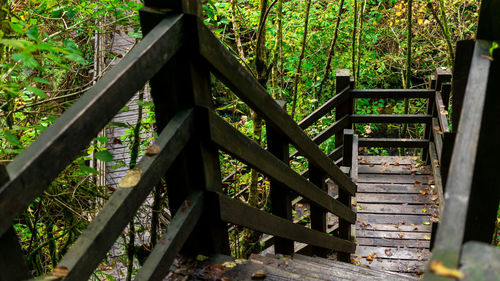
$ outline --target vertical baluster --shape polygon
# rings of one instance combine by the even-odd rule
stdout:
[[[31,278],[28,267],[26,265],[25,258],[20,247],[17,235],[13,227],[10,227],[0,238],[0,281],[12,281],[23,280]],[[0,186],[1,186],[10,180],[5,166],[0,165]]]
[[[321,208],[313,204],[313,202],[310,202],[310,214],[311,228],[323,232],[327,232],[327,213]],[[309,165],[309,181],[316,185],[317,187],[326,192],[327,192],[326,178],[324,172],[319,168],[313,165]],[[317,256],[326,257],[327,251],[324,249],[316,247],[312,247],[312,253]]]
[[[292,222],[292,208],[290,191],[284,186],[278,182],[271,180],[270,183],[270,191],[271,213],[286,219]],[[287,137],[282,134],[279,130],[268,124],[267,125],[266,129],[267,137],[267,148],[269,152],[288,165],[289,165],[289,143]],[[274,239],[274,247],[275,253],[290,255],[294,253],[294,241],[282,238],[276,237]],[[276,100],[282,108],[286,110],[286,101]]]
[[[158,130],[162,129],[177,111],[198,106],[211,107],[210,84],[210,77],[207,65],[199,60],[197,56],[192,53],[198,53],[197,28],[196,17],[185,17],[186,23],[185,31],[186,45],[174,58],[159,71],[151,81],[152,95],[155,106],[155,111]],[[196,116],[200,125],[197,132],[201,137],[192,139],[178,158],[166,176],[167,188],[170,210],[175,212],[183,203],[188,194],[198,189],[203,189],[222,193],[221,185],[220,166],[217,149],[202,140],[207,129],[203,127],[207,119],[199,111]],[[229,254],[227,227],[219,218],[217,200],[209,199],[206,210],[198,225],[192,233],[183,250],[185,253],[196,254],[201,252]],[[152,0],[145,2],[145,7],[140,11],[142,29],[145,34],[151,30],[158,22],[170,13],[183,13],[197,16],[201,16],[201,5],[197,0],[182,1],[178,0],[162,2]]]
[[[343,132],[343,162],[343,166],[349,167],[351,170],[353,162],[353,129],[344,129]],[[352,240],[352,233],[351,229],[352,227],[350,223],[344,220],[339,219],[339,237],[346,240]],[[347,206],[351,206],[351,197],[346,191],[339,190],[339,195],[338,200],[342,203]],[[346,262],[350,262],[350,253],[338,253],[338,260]]]

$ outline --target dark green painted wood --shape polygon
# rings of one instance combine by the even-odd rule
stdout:
[[[354,159],[353,150],[354,134],[352,129],[343,129],[343,148],[344,146],[343,155],[343,166],[351,168],[354,163],[358,164],[357,163],[357,157]],[[339,219],[339,223],[338,234],[340,238],[345,240],[352,241],[352,230],[351,232],[352,224],[342,219]],[[343,204],[350,207],[351,205],[351,196],[347,193],[341,190],[339,190],[338,200]],[[346,262],[350,262],[350,255],[345,253],[338,253],[337,258],[341,261]],[[356,152],[356,157],[357,155],[357,150]]]
[[[271,213],[275,215],[283,218],[289,221],[292,221],[292,204],[291,200],[292,196],[289,190],[279,182],[272,180],[270,180],[270,187]],[[267,150],[286,165],[289,165],[289,145],[286,137],[271,125],[266,125],[267,141]],[[286,255],[290,255],[294,253],[294,241],[277,237],[274,238],[274,247],[275,253],[278,253]],[[286,109],[286,101],[277,101],[282,108]]]
[[[349,97],[350,93],[348,92],[351,90],[347,87],[341,90],[333,97],[327,101],[310,114],[303,119],[298,123],[299,127],[304,130],[306,129],[317,121],[324,116],[325,116],[334,109],[337,105],[342,103],[346,101]]]
[[[292,240],[309,244],[315,246],[338,251],[354,253],[355,247],[354,243],[314,230],[295,224],[287,220],[262,211],[256,208],[249,206],[238,200],[229,198],[222,194],[218,194],[221,207],[221,219],[228,222],[250,228],[260,232],[266,233]]]
[[[351,98],[367,98],[371,99],[376,98],[390,98],[394,99],[415,98],[433,98],[434,94],[434,90],[412,89],[352,89],[351,92]]]
[[[428,146],[429,139],[409,139],[387,138],[359,138],[359,146],[362,147],[402,147],[419,148],[423,148]]]
[[[345,190],[351,194],[355,194],[355,185],[319,148],[302,130],[291,118],[272,98],[258,82],[218,40],[203,23],[199,20],[198,25],[199,33],[200,53],[203,57],[211,66],[214,73],[220,79],[241,99],[268,122],[281,130],[283,134],[287,136],[292,144],[307,157],[310,162],[319,167],[327,173],[329,177],[334,178],[341,188]]]
[[[500,280],[500,248],[484,243],[471,241],[466,243],[463,248],[461,260],[461,271],[465,276],[464,281],[495,281]]]
[[[90,276],[127,224],[135,215],[137,210],[160,179],[174,162],[194,132],[194,117],[192,111],[184,111],[178,113],[163,130],[155,143],[161,148],[158,154],[142,158],[136,169],[142,171],[137,185],[130,188],[119,188],[111,197],[95,219],[89,225],[57,266],[66,266],[70,270],[64,280],[85,280]]]
[[[0,236],[0,281],[15,281],[28,279],[32,277],[26,263],[25,258],[21,249],[16,232],[13,227],[10,227],[4,234]],[[0,165],[0,184],[3,184],[9,181],[9,176],[4,165]]]
[[[473,181],[474,169],[476,162],[478,143],[480,133],[481,123],[485,106],[487,86],[491,62],[488,58],[490,43],[479,39],[476,43],[472,60],[465,95],[463,107],[468,109],[462,111],[456,138],[454,152],[451,163],[445,193],[446,200],[440,225],[437,231],[436,240],[433,252],[433,260],[441,261],[446,267],[457,268],[459,263],[461,248],[464,239],[469,199],[471,195]],[[426,280],[446,280],[445,278],[435,275],[428,271],[426,271]]]
[[[110,70],[86,93],[72,106],[29,147],[25,150],[12,162],[6,167],[12,179],[0,188],[0,235],[4,233],[10,226],[14,217],[18,216],[48,185],[77,156],[135,93],[172,57],[183,44],[182,27],[184,22],[182,15],[171,15],[165,19],[137,44],[119,64]]]
[[[354,114],[350,116],[351,123],[387,123],[391,124],[412,123],[431,123],[432,115],[411,114],[407,115],[385,114]]]
[[[203,193],[199,191],[194,191],[196,192],[188,196],[168,226],[166,231],[153,249],[149,256],[142,267],[137,274],[135,280],[140,281],[159,280],[163,280],[167,274],[174,259],[188,238],[200,218],[205,207]]]
[[[296,173],[287,165],[244,135],[239,132],[213,112],[209,112],[208,119],[210,130],[210,137],[213,142],[227,152],[240,159],[269,177],[274,180],[286,186],[290,189],[307,199],[328,211],[353,223],[355,220],[355,216],[348,206],[343,205],[303,177]]]

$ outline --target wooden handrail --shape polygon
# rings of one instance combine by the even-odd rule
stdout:
[[[420,123],[431,124],[432,115],[412,114],[354,114],[350,116],[351,123],[384,123],[395,124],[408,123],[406,124],[413,123]]]
[[[306,243],[315,246],[348,253],[353,253],[356,245],[352,242],[331,236],[326,233],[318,231],[301,226],[279,217],[262,211],[256,208],[246,205],[240,201],[229,198],[221,194],[218,194],[221,211],[221,219],[230,223],[244,226],[255,230],[291,240]]]
[[[7,167],[11,180],[0,188],[0,237],[10,226],[13,219],[24,211],[27,207],[49,184],[59,173],[69,165],[100,131],[139,89],[180,49],[184,42],[183,33],[184,17],[180,14],[168,16],[159,24],[114,67],[46,130],[40,136],[37,140],[13,160]]]
[[[352,89],[350,92],[352,99],[371,98],[391,98],[395,99],[416,98],[425,98],[429,99],[434,98],[435,90],[421,89]]]
[[[251,108],[267,121],[280,130],[301,153],[306,156],[311,163],[319,167],[343,189],[353,195],[355,194],[356,186],[349,177],[346,176],[319,148],[274,100],[258,82],[236,59],[219,41],[202,22],[198,19],[198,31],[200,51],[201,56],[209,63],[217,77],[222,81],[242,100]]]
[[[306,129],[335,108],[338,105],[346,101],[349,97],[350,92],[350,88],[346,86],[346,88],[327,101],[303,119],[298,123],[299,127],[304,130]]]
[[[208,110],[199,109],[206,112],[200,113],[208,117],[209,135],[210,140],[227,152],[240,159],[244,162],[268,176],[272,179],[282,184],[317,205],[351,223],[355,223],[355,215],[349,207],[342,204],[317,187],[306,179],[295,172],[291,168],[227,123],[213,112]]]
[[[137,274],[134,281],[163,280],[169,271],[172,263],[193,230],[205,209],[205,198],[203,193],[198,191],[186,198],[185,202],[176,213],[162,237],[152,250],[148,258]]]
[[[444,105],[443,98],[441,95],[441,92],[436,92],[435,97],[436,113],[438,118],[440,128],[442,133],[449,133],[450,131],[448,122],[447,117],[448,112]]]
[[[445,190],[446,202],[438,231],[437,232],[435,246],[433,250],[432,260],[440,261],[448,268],[457,268],[459,264],[460,254],[464,236],[468,209],[468,200],[471,195],[471,190],[475,168],[476,154],[478,149],[477,145],[480,131],[483,112],[485,101],[491,62],[488,58],[490,42],[478,40],[475,45],[463,106],[466,110],[462,110],[447,182]],[[443,280],[430,272],[425,275],[427,280]]]
[[[179,112],[167,125],[157,139],[156,144],[160,149],[159,154],[143,157],[136,167],[127,174],[120,184],[121,188],[116,190],[95,219],[89,224],[86,230],[64,256],[59,265],[70,269],[64,280],[85,280],[91,275],[95,268],[99,264],[129,221],[136,215],[136,211],[156,184],[169,168],[187,143],[195,131],[195,124],[192,110]]]

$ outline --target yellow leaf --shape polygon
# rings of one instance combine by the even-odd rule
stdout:
[[[266,273],[264,270],[259,270],[255,272],[250,276],[253,278],[261,279],[266,277],[267,274]]]
[[[429,265],[432,272],[437,275],[447,277],[456,278],[460,279],[464,278],[464,274],[458,270],[456,269],[452,269],[445,267],[442,263],[442,262],[434,260]]]
[[[130,188],[136,186],[139,182],[141,178],[142,172],[140,169],[135,168],[131,170],[130,170],[120,182],[119,185],[119,187],[124,188]]]

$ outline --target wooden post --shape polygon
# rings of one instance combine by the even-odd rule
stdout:
[[[155,110],[158,130],[162,129],[177,111],[198,106],[211,107],[210,84],[210,77],[207,65],[194,59],[198,49],[197,34],[195,16],[201,15],[201,7],[199,1],[194,0],[184,1],[165,1],[145,0],[145,6],[140,12],[141,24],[144,34],[148,33],[162,19],[172,13],[183,13],[193,15],[192,17],[185,17],[186,46],[160,70],[150,82],[153,101],[155,105]],[[218,192],[222,192],[221,185],[220,166],[217,148],[206,143],[201,135],[201,138],[192,139],[178,158],[166,176],[167,188],[170,209],[174,214],[184,202],[188,195],[200,189]],[[198,225],[183,248],[183,252],[188,254],[209,253],[216,253],[229,254],[227,225],[219,219],[218,210],[217,200],[209,200],[205,212]],[[197,130],[200,135],[206,132],[206,128],[201,127]],[[197,118],[206,118],[197,113]],[[196,124],[206,124],[201,120]]]
[[[474,40],[468,40],[458,41],[456,47],[456,51],[455,62],[453,70],[452,99],[452,114],[451,118],[452,126],[452,130],[456,132],[458,125],[465,93],[465,89],[467,84],[474,46]]]
[[[443,83],[451,82],[451,72],[443,68],[437,68],[431,80],[431,88],[437,91],[441,91]],[[426,114],[431,115],[434,117],[437,116],[437,111],[435,111],[435,102],[434,98],[430,98],[427,103]],[[424,130],[424,139],[432,139],[432,126],[426,124]],[[422,159],[427,163],[429,158],[428,155],[429,152],[427,147],[422,150]],[[443,96],[443,103],[448,107],[449,101],[449,93],[445,96],[447,97]],[[446,90],[447,85],[444,89]]]
[[[351,87],[353,79],[350,75],[350,71],[347,69],[336,69],[336,92],[339,93],[347,87]],[[336,111],[335,116],[336,120],[340,120],[342,118],[347,115],[351,115],[353,108],[353,102],[351,97],[344,102],[340,104],[336,107]],[[343,131],[341,130],[335,134],[335,148],[340,147],[343,143]],[[351,122],[349,122],[348,128],[351,128]]]
[[[12,226],[0,237],[0,281],[10,281],[25,280],[32,277],[28,268],[26,265],[25,258],[21,249],[16,232]],[[4,165],[0,165],[0,186],[9,181],[9,176]]]
[[[310,202],[310,211],[311,229],[317,230],[321,232],[327,232],[327,213],[321,208],[317,206],[312,202]],[[327,192],[328,190],[326,183],[326,178],[324,172],[320,168],[310,164],[309,169],[309,181],[311,182],[323,191]],[[312,247],[312,254],[322,257],[326,257],[327,251],[324,249],[316,247]]]
[[[498,78],[500,75],[500,52],[497,48],[493,55],[494,60],[491,64],[483,110],[481,124],[477,124],[480,128],[479,138],[477,141],[477,152],[471,189],[466,223],[464,237],[464,243],[468,241],[479,241],[490,243],[494,234],[495,224],[500,197],[500,189],[498,185],[498,169],[495,164],[498,160],[498,145],[500,142],[500,118],[497,117],[500,110],[500,82]]]
[[[271,180],[270,183],[270,191],[271,213],[291,221],[293,220],[292,215],[292,207],[290,191],[284,186],[278,182]],[[266,130],[267,134],[267,147],[268,151],[289,166],[289,145],[287,137],[283,135],[280,131],[267,124]],[[276,254],[292,255],[294,252],[294,241],[278,237],[274,237],[274,249]],[[277,101],[281,108],[286,109],[286,102],[278,99]]]
[[[353,165],[353,134],[353,129],[343,129],[343,138],[343,166],[349,167],[351,169]],[[351,224],[345,220],[339,219],[339,238],[351,241],[352,237]],[[346,192],[339,190],[338,200],[345,205],[349,207],[351,206],[351,196]],[[350,253],[338,253],[338,260],[345,262],[350,262]]]

